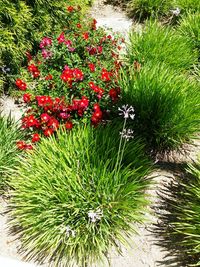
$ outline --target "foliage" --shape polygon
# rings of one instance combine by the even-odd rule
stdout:
[[[14,78],[13,75],[17,73],[19,67],[24,61],[26,52],[36,47],[40,38],[44,35],[48,34],[57,29],[62,29],[67,23],[67,13],[66,11],[67,5],[74,4],[75,0],[69,1],[66,6],[66,1],[62,0],[58,1],[54,0],[43,1],[33,0],[35,1],[26,0],[22,1],[18,0],[11,1],[7,0],[2,0],[0,8],[0,33],[1,37],[0,44],[0,65],[9,68],[10,71],[2,73],[0,84],[7,83],[7,86],[11,85]],[[91,1],[76,1],[76,4],[80,4],[83,8]]]
[[[181,20],[179,25],[177,29],[178,29],[183,36],[187,36],[188,40],[191,41],[192,45],[193,45],[194,49],[198,49],[199,54],[200,52],[200,26],[199,28],[200,22],[200,13],[188,13],[188,14],[184,16]],[[200,54],[199,57],[200,59]]]
[[[78,11],[73,9],[68,17],[68,26],[65,31],[51,37],[44,37],[40,43],[40,50],[34,58],[30,57],[28,67],[22,70],[22,77],[16,80],[16,84],[17,92],[22,95],[24,100],[27,104],[28,108],[27,112],[22,120],[23,128],[32,133],[33,130],[41,134],[50,135],[61,125],[66,124],[66,127],[71,129],[79,120],[85,122],[89,120],[95,126],[103,120],[107,120],[120,95],[120,89],[117,81],[118,71],[121,66],[117,52],[120,48],[121,41],[109,35],[101,28],[96,29],[96,21],[92,19],[86,22],[80,21]]]
[[[149,147],[155,151],[164,151],[178,148],[183,142],[187,142],[191,138],[195,136],[195,133],[199,133],[200,119],[200,112],[199,105],[200,99],[199,84],[193,80],[187,78],[162,64],[147,64],[138,69],[132,70],[131,68],[130,73],[124,73],[122,76],[121,85],[123,97],[122,98],[124,102],[134,106],[135,110],[135,119],[132,124],[138,135],[143,136],[146,140]]]
[[[160,202],[159,208],[163,210],[163,206],[165,206],[166,212],[162,214],[158,214],[161,225],[161,230],[158,234],[161,239],[161,244],[165,244],[169,248],[170,246],[170,256],[175,256],[180,260],[184,261],[184,266],[200,266],[200,212],[199,208],[200,198],[200,159],[196,163],[190,164],[186,171],[188,171],[181,177],[176,177],[176,181],[167,186],[162,192],[163,196]]]
[[[167,17],[170,22],[178,20],[180,17],[189,11],[194,13],[194,12],[198,13],[200,10],[200,5],[199,0],[129,0],[131,1],[126,1],[127,5],[127,10],[130,16],[132,16],[136,19],[142,21],[148,18],[158,18]]]
[[[130,15],[140,20],[141,21],[147,18],[152,17],[157,18],[155,17],[166,15],[164,14],[168,13],[171,7],[171,1],[169,0],[133,0],[135,1],[130,1],[128,5],[128,9],[129,15]]]
[[[9,178],[9,176],[13,170],[10,170],[15,168],[17,164],[17,157],[20,153],[16,146],[16,142],[20,139],[23,138],[23,133],[17,128],[19,128],[15,122],[9,116],[8,118],[4,116],[0,115],[0,187],[4,187],[7,183],[7,181]]]
[[[180,9],[182,14],[184,14],[188,12],[189,10],[189,12],[198,13],[200,12],[200,2],[197,0],[174,0],[173,4],[175,5],[173,6],[178,6]]]
[[[133,231],[133,222],[141,222],[145,204],[144,190],[149,182],[143,177],[148,173],[150,165],[143,152],[143,146],[139,140],[130,140],[124,152],[124,159],[119,169],[115,170],[117,148],[119,143],[119,132],[111,124],[111,128],[99,129],[78,127],[71,132],[59,131],[57,138],[53,136],[42,141],[33,153],[29,154],[27,160],[22,162],[16,174],[10,183],[12,189],[9,210],[11,219],[10,226],[17,229],[22,241],[22,248],[27,258],[36,260],[40,262],[49,261],[56,266],[75,263],[81,266],[87,266],[97,261],[103,260],[106,256],[109,248],[116,247],[119,251],[118,242],[126,243],[129,233]]]
[[[177,70],[184,71],[188,70],[192,68],[193,64],[197,63],[198,59],[198,54],[196,50],[193,51],[193,46],[186,36],[181,35],[169,26],[168,27],[160,25],[157,21],[147,21],[144,29],[141,33],[133,32],[130,37],[130,43],[127,50],[127,60],[129,64],[133,66],[134,62],[138,62],[142,65],[154,60],[155,64],[159,64],[163,62],[167,65]]]

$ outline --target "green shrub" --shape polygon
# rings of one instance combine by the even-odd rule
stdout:
[[[150,148],[156,151],[164,151],[178,148],[180,144],[187,141],[195,135],[199,131],[200,121],[200,111],[199,107],[200,99],[200,93],[198,85],[195,81],[187,79],[185,76],[181,75],[161,64],[148,64],[141,67],[140,71],[132,71],[128,74],[124,74],[121,83],[123,98],[122,98],[124,102],[132,105],[135,109],[136,114],[133,127],[134,127],[138,135],[143,136],[146,140]]]
[[[81,266],[86,266],[105,257],[110,246],[117,247],[118,241],[124,243],[130,232],[134,231],[132,222],[142,222],[142,215],[146,201],[144,195],[144,190],[149,182],[143,178],[149,171],[149,162],[144,155],[143,146],[138,140],[131,140],[126,148],[124,158],[131,164],[127,167],[124,160],[122,167],[116,172],[114,168],[116,161],[117,148],[118,144],[115,128],[109,130],[88,128],[74,130],[68,133],[61,131],[56,138],[52,137],[43,140],[33,154],[29,154],[27,158],[18,169],[17,174],[10,182],[12,188],[9,208],[11,219],[11,226],[17,226],[22,242],[22,247],[27,258],[36,260],[40,262],[49,261],[55,266],[60,265],[69,265],[74,262]]]
[[[1,116],[0,114],[0,188],[5,186],[10,175],[12,171],[10,170],[15,168],[17,164],[17,158],[19,154],[20,153],[18,149],[17,150],[16,142],[24,136],[22,134],[18,128],[19,128],[10,117]]]
[[[176,181],[167,186],[166,190],[163,193],[161,204],[159,208],[163,209],[165,206],[166,212],[162,214],[158,214],[161,225],[161,231],[158,233],[161,238],[162,236],[161,244],[168,246],[170,256],[176,255],[177,260],[184,262],[184,265],[175,265],[178,266],[200,266],[200,204],[200,159],[197,163],[192,165],[190,164],[184,176],[180,177],[176,177]]]
[[[65,0],[26,0],[22,1],[18,0],[11,1],[7,0],[2,0],[0,8],[0,34],[1,38],[0,43],[0,62],[1,66],[5,66],[10,68],[10,71],[0,76],[0,84],[6,83],[8,88],[12,83],[14,78],[13,75],[18,73],[18,69],[25,59],[26,52],[36,48],[41,37],[51,33],[57,29],[61,30],[65,26],[67,26],[67,7],[71,4],[79,4],[85,9],[86,5],[90,3],[90,1],[77,1],[71,0],[66,2]],[[4,87],[0,87],[0,91],[2,91]]]
[[[198,49],[199,54],[200,52],[200,13],[189,13],[185,16],[184,16],[180,22],[178,29],[182,35],[187,37],[190,42],[191,40],[192,46],[193,44],[194,49]],[[200,55],[199,56],[200,58]]]
[[[153,61],[157,64],[164,62],[167,65],[175,69],[184,71],[190,69],[198,60],[198,55],[197,51],[193,51],[193,47],[191,43],[186,36],[182,36],[170,27],[166,27],[162,26],[156,21],[149,21],[145,23],[145,27],[142,33],[132,33],[130,37],[130,43],[127,50],[127,60],[131,66],[135,61],[136,61],[143,65],[150,61]]]

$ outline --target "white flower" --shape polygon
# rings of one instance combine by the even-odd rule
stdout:
[[[133,135],[134,131],[130,129],[123,129],[122,133],[121,131],[120,134],[122,137],[123,138],[127,139],[125,140],[128,141],[133,138],[135,137]]]
[[[180,13],[180,9],[178,7],[175,9],[171,10],[171,13],[176,16],[178,16]]]
[[[88,217],[90,221],[94,223],[99,220],[101,220],[101,219],[103,215],[103,211],[100,210],[102,209],[99,209],[95,211],[91,210],[88,212]]]
[[[121,117],[121,115],[126,119],[130,117],[132,119],[134,119],[135,115],[134,112],[134,108],[132,106],[124,105],[123,104],[122,108],[118,108],[119,112],[120,110],[119,114]]]
[[[74,230],[72,230],[70,226],[66,226],[66,233],[67,237],[70,237],[70,235],[73,237],[75,237],[76,234]]]

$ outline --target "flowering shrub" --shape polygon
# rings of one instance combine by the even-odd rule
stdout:
[[[103,29],[96,27],[96,20],[92,19],[87,22],[80,20],[79,10],[69,5],[67,9],[69,14],[68,19],[69,19],[68,26],[61,33],[48,37],[44,37],[40,43],[40,50],[34,59],[31,55],[28,55],[29,63],[26,69],[22,70],[22,76],[16,80],[16,87],[23,93],[23,99],[29,108],[22,121],[23,128],[35,131],[48,136],[55,132],[60,125],[65,125],[67,129],[71,129],[78,120],[86,121],[90,120],[93,125],[99,124],[102,120],[106,120],[120,96],[120,89],[117,80],[118,72],[121,66],[118,53],[121,48],[120,44],[124,39],[107,35]]]

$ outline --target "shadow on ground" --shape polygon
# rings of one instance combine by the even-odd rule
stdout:
[[[188,173],[185,169],[187,165],[186,163],[179,163],[161,162],[157,162],[159,168],[175,174],[174,178],[170,179],[170,182],[164,182],[160,189],[158,194],[159,200],[153,208],[155,215],[158,219],[156,223],[149,229],[155,236],[155,244],[161,247],[167,254],[166,258],[161,261],[157,262],[157,266],[184,267],[193,266],[199,262],[200,254],[196,254],[195,256],[191,256],[191,253],[194,249],[194,241],[189,246],[192,237],[179,232],[177,229],[177,225],[178,225],[184,228],[184,224],[190,223],[192,222],[188,221],[182,220],[182,213],[187,207],[188,202],[191,201],[192,195],[187,196],[187,185],[190,186],[192,181],[195,185],[195,177]]]

